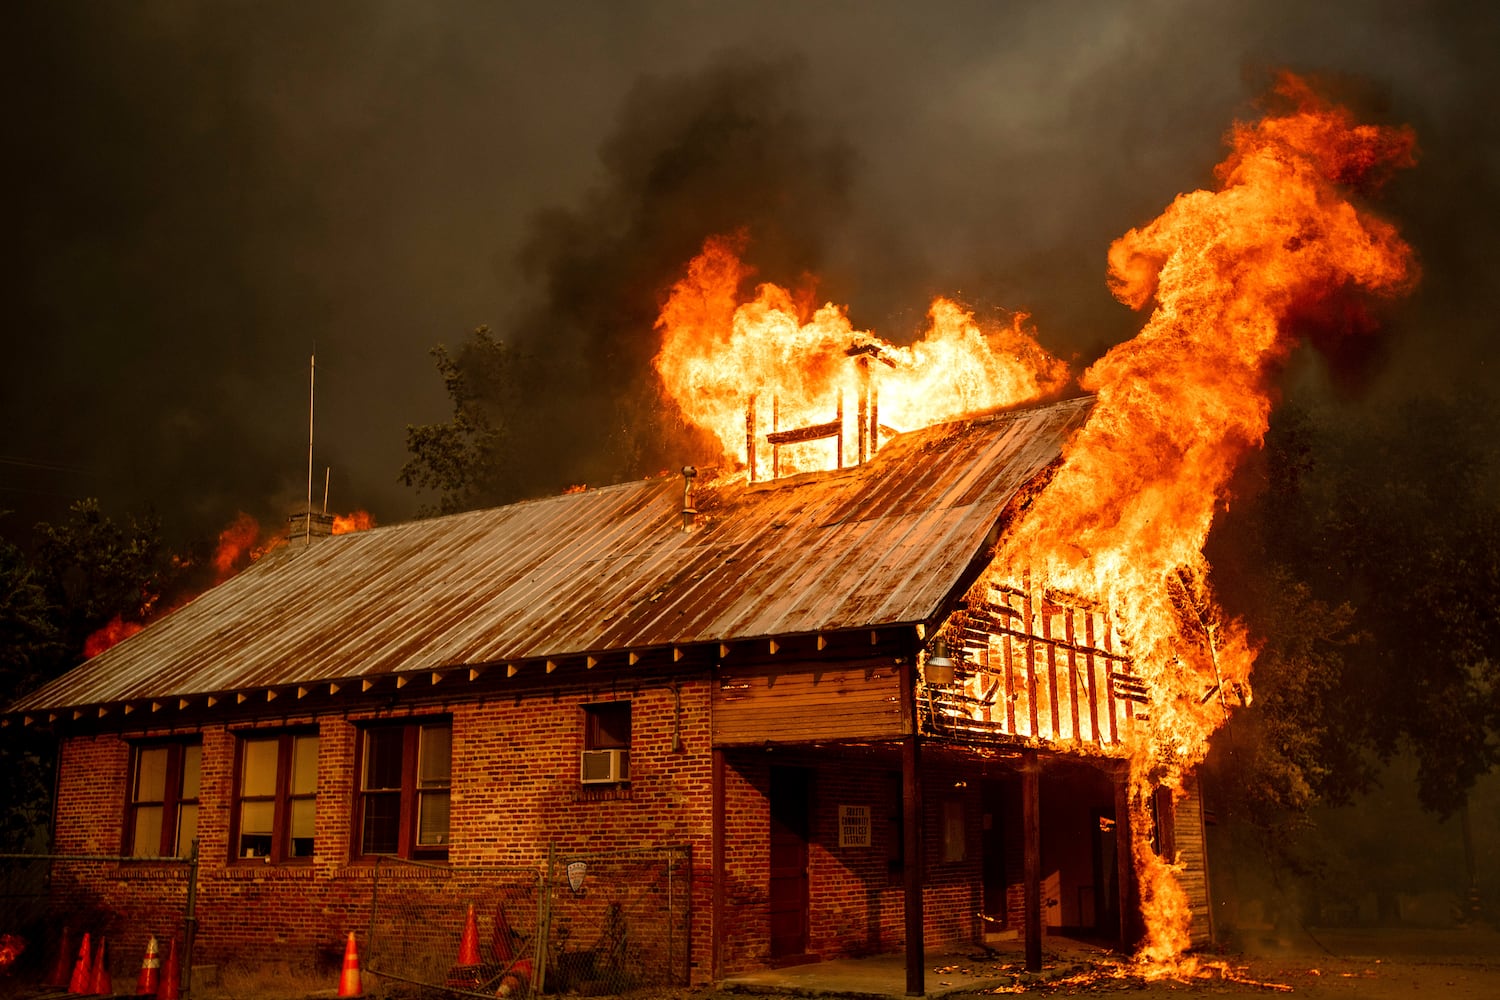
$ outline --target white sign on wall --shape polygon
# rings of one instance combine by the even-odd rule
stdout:
[[[871,841],[870,807],[861,805],[839,805],[839,844],[840,848],[855,847],[870,847]]]

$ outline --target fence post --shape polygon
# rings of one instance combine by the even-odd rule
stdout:
[[[195,837],[191,843],[188,879],[186,909],[184,917],[184,948],[183,975],[184,979],[183,992],[190,993],[192,988],[192,974],[194,943],[196,934],[196,895],[199,867],[199,840]]]
[[[555,842],[549,841],[547,867],[544,875],[538,873],[541,884],[538,894],[538,907],[537,932],[534,953],[534,972],[532,992],[537,995],[544,993],[546,977],[546,962],[549,948],[551,912],[551,890],[556,849]]]
[[[381,863],[386,859],[377,855],[372,872],[372,883],[365,963],[367,967],[374,968],[377,949],[376,940],[376,934],[378,907],[379,875]]]

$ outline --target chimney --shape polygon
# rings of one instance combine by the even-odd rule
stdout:
[[[287,536],[289,541],[309,540],[331,536],[333,532],[334,515],[314,510],[296,510],[287,517]]]

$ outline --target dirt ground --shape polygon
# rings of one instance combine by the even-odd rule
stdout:
[[[1367,930],[1317,930],[1301,934],[1294,940],[1264,940],[1250,943],[1242,955],[1204,956],[1198,978],[1149,981],[1106,963],[1096,963],[1086,972],[1004,990],[1046,996],[1116,995],[1148,998],[1293,994],[1313,1000],[1340,998],[1391,1000],[1423,996],[1457,1000],[1497,1000],[1500,996],[1500,933],[1486,929],[1450,930],[1375,929]]]

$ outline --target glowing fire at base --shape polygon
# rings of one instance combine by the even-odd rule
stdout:
[[[1158,858],[1150,845],[1149,789],[1174,788],[1207,751],[1208,737],[1226,718],[1231,702],[1248,702],[1254,651],[1243,623],[1225,620],[1214,600],[1202,548],[1236,465],[1266,434],[1276,375],[1298,342],[1297,319],[1328,312],[1348,290],[1393,296],[1415,280],[1410,251],[1393,228],[1350,202],[1347,187],[1369,189],[1414,159],[1411,130],[1356,124],[1349,112],[1320,99],[1299,78],[1284,76],[1273,95],[1285,109],[1232,130],[1230,156],[1217,168],[1218,190],[1182,194],[1158,219],[1119,238],[1109,250],[1109,283],[1116,296],[1132,308],[1156,305],[1140,335],[1110,351],[1079,379],[1098,399],[1087,423],[1065,449],[1063,463],[1009,530],[981,586],[1009,587],[1024,579],[1106,609],[1150,695],[1149,722],[1134,728],[1129,745],[1133,854],[1147,933],[1139,956],[1151,975],[1192,976],[1194,965],[1184,958],[1191,914],[1170,859]],[[949,419],[978,409],[1039,399],[1062,388],[1066,367],[1043,350],[1017,320],[1010,328],[982,333],[971,314],[946,299],[933,303],[931,331],[911,348],[897,348],[852,327],[840,307],[808,309],[786,290],[767,283],[742,304],[737,293],[747,274],[734,240],[714,239],[675,286],[658,322],[664,340],[655,366],[686,418],[717,435],[725,457],[758,474],[746,440],[779,426],[827,425],[832,397],[867,397],[880,408],[874,436]],[[832,449],[822,440],[788,461],[784,471],[833,467]],[[878,404],[849,361],[863,353],[879,359]],[[850,437],[840,402],[838,439]]]

